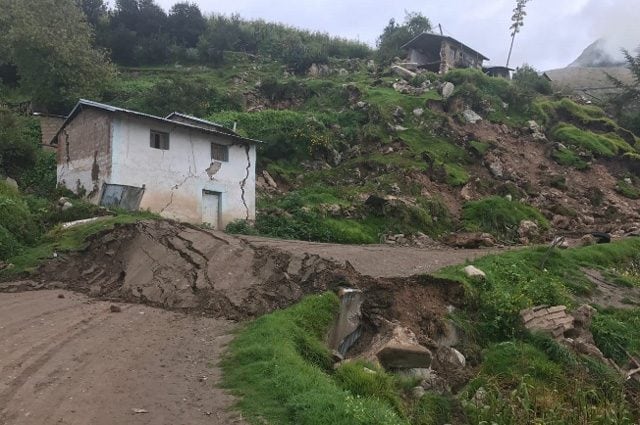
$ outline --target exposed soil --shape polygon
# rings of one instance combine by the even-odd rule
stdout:
[[[610,307],[620,309],[626,309],[637,308],[640,304],[640,288],[632,288],[620,286],[608,281],[604,275],[600,271],[592,269],[583,269],[586,276],[596,287],[593,295],[583,301],[589,303],[597,304],[603,307]]]
[[[443,318],[450,307],[460,305],[464,295],[459,284],[419,274],[492,252],[488,250],[426,250],[377,246],[365,247],[278,241],[259,238],[240,238],[168,221],[151,221],[120,226],[92,237],[84,251],[62,255],[42,266],[32,280],[0,283],[0,327],[0,369],[0,424],[89,423],[138,423],[161,424],[234,423],[225,411],[233,400],[214,386],[221,372],[212,363],[216,362],[233,326],[232,321],[246,320],[293,304],[305,295],[352,285],[364,292],[363,316],[364,334],[359,343],[363,348],[383,322],[396,321],[414,331],[421,344],[433,347],[435,340],[447,335]],[[134,413],[133,409],[144,409],[147,413]]]
[[[0,424],[22,425],[79,424],[105,425],[120,424],[188,425],[245,423],[237,414],[228,413],[234,399],[217,387],[221,371],[215,367],[235,325],[229,321],[181,314],[139,305],[119,304],[121,312],[111,312],[112,303],[92,300],[85,295],[59,290],[50,290],[0,295]]]

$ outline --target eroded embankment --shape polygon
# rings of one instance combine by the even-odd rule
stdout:
[[[112,230],[91,237],[83,251],[64,255],[43,265],[32,282],[10,285],[8,289],[63,288],[78,291],[99,298],[147,304],[172,310],[200,313],[211,316],[235,320],[254,318],[274,310],[292,305],[304,296],[348,286],[359,288],[366,294],[363,309],[364,340],[374,333],[381,320],[397,320],[409,327],[420,337],[426,330],[432,337],[442,330],[442,317],[446,314],[448,305],[460,303],[463,294],[459,284],[423,276],[404,278],[375,278],[361,275],[348,262],[343,264],[303,252],[295,253],[263,245],[257,246],[239,238],[186,225],[163,221],[149,221],[119,226]]]

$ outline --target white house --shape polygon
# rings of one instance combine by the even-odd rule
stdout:
[[[194,223],[207,223],[216,228],[222,228],[235,219],[255,219],[255,170],[257,141],[239,136],[233,131],[214,123],[183,114],[173,113],[163,118],[86,100],[80,100],[53,139],[52,144],[57,145],[57,175],[58,183],[98,204],[129,209],[147,209],[168,218]]]

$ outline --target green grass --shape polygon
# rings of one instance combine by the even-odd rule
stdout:
[[[615,131],[619,126],[606,116],[605,112],[600,107],[589,105],[580,105],[566,98],[559,100],[550,100],[542,98],[534,103],[534,109],[537,113],[538,117],[542,120],[544,124],[549,126],[562,121],[566,121],[582,127],[589,128],[600,131]]]
[[[150,213],[142,212],[140,213],[127,213],[105,218],[100,220],[67,229],[63,229],[58,226],[46,233],[36,245],[24,248],[18,255],[11,257],[6,261],[14,266],[13,267],[0,271],[0,278],[5,279],[23,275],[32,271],[44,260],[52,257],[54,252],[68,252],[82,250],[86,245],[87,238],[93,235],[112,228],[121,224],[128,224],[147,219],[154,219],[158,217]]]
[[[634,152],[634,149],[626,142],[614,133],[600,134],[595,133],[581,129],[572,125],[563,123],[555,127],[552,132],[553,138],[561,143],[578,148],[584,149],[594,155],[604,157],[611,157],[628,152]]]
[[[571,167],[575,168],[579,170],[585,170],[589,168],[589,163],[584,160],[577,154],[573,150],[566,148],[562,148],[557,150],[552,153],[552,158],[559,164],[564,166]]]
[[[517,231],[521,220],[529,220],[537,222],[542,231],[549,229],[549,224],[545,217],[534,207],[515,201],[510,201],[502,197],[496,196],[477,201],[467,202],[463,207],[462,216],[462,220],[465,230],[470,231],[480,231],[489,233],[503,240],[510,242],[515,242],[518,237]]]
[[[614,243],[567,250],[550,250],[544,247],[518,249],[499,255],[484,257],[472,263],[487,274],[486,281],[478,282],[467,279],[460,266],[451,267],[438,272],[438,276],[464,282],[469,301],[477,310],[477,322],[478,334],[488,341],[516,337],[523,334],[518,313],[523,309],[538,305],[556,305],[561,304],[573,306],[573,295],[590,295],[594,285],[582,274],[581,267],[598,268],[605,270],[621,266],[637,260],[637,253],[640,248],[640,239],[628,239]]]
[[[637,200],[635,199],[640,199],[640,189],[636,188],[633,184],[629,184],[627,181],[621,180],[616,184],[615,191],[627,198]]]
[[[640,308],[626,310],[604,309],[600,310],[594,319],[591,329],[597,344],[605,356],[614,359],[618,364],[623,365],[627,363],[629,359],[625,351],[630,353],[635,356],[640,356]]]
[[[264,316],[244,328],[230,345],[228,354],[222,365],[224,372],[224,385],[241,398],[237,406],[251,423],[260,424],[266,422],[276,425],[294,424],[299,425],[346,425],[407,424],[385,399],[387,392],[387,384],[378,382],[387,378],[372,378],[364,382],[352,382],[356,375],[352,366],[337,373],[340,378],[332,378],[330,354],[322,341],[337,312],[339,299],[333,294],[324,295],[309,297],[293,307]],[[342,388],[339,382],[349,389]]]

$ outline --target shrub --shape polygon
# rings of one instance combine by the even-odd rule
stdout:
[[[640,199],[640,190],[633,185],[624,180],[620,180],[616,185],[615,190],[620,194],[630,199]]]
[[[614,133],[602,134],[598,134],[588,131],[582,130],[570,124],[558,124],[552,131],[552,135],[554,139],[568,145],[584,149],[594,155],[604,157],[612,157],[624,152],[633,152],[634,150],[630,145]]]
[[[462,219],[465,229],[469,231],[481,231],[489,233],[506,241],[513,242],[517,240],[518,236],[517,232],[519,224],[522,220],[531,220],[537,222],[542,230],[546,230],[550,227],[547,219],[534,207],[515,201],[510,201],[501,197],[490,197],[483,200],[468,202],[463,206]]]
[[[0,225],[0,260],[5,260],[17,254],[21,251],[22,247],[20,243],[16,239],[12,233],[7,230],[4,226]]]
[[[0,223],[2,223],[3,228],[13,235],[14,238],[22,244],[29,244],[35,241],[38,235],[38,230],[28,207],[24,201],[20,197],[16,197],[0,194]]]

